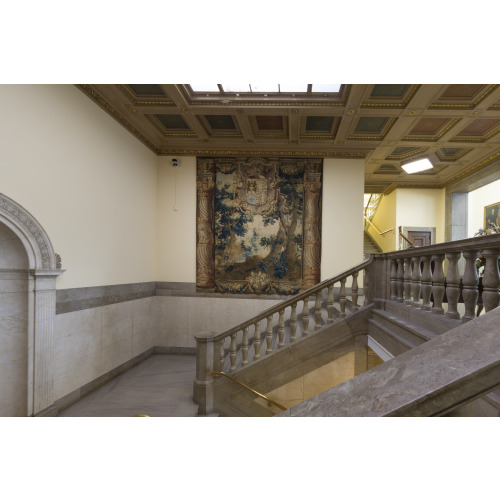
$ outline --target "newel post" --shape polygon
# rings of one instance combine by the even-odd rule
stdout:
[[[196,344],[196,376],[193,389],[193,399],[199,406],[199,415],[207,415],[213,412],[214,408],[214,378],[211,372],[215,371],[215,362],[218,351],[216,353],[216,347],[220,344],[214,340],[215,332],[202,332],[195,336]]]

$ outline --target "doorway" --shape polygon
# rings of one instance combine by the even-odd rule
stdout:
[[[28,374],[28,289],[29,277],[28,270],[29,264],[27,254],[21,241],[14,232],[0,222],[0,368],[0,416],[12,417],[27,416],[28,410],[27,378]]]
[[[425,246],[435,244],[435,234],[436,230],[435,227],[417,227],[401,226],[401,233],[416,246]],[[399,241],[399,250],[406,249],[408,246],[408,244],[400,234]]]

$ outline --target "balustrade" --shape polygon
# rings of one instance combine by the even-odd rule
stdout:
[[[499,260],[500,252],[500,235],[492,235],[378,255],[331,279],[323,282],[269,309],[232,329],[219,334],[197,336],[197,364],[196,393],[203,406],[209,409],[210,381],[207,373],[219,369],[233,372],[269,356],[286,346],[318,331],[324,326],[342,320],[359,309],[359,296],[364,292],[364,306],[378,300],[390,300],[420,309],[427,314],[444,315],[448,318],[470,321],[481,311],[483,302],[486,312],[498,307],[500,302],[499,288],[500,284]],[[478,275],[477,266],[478,254],[484,256],[485,266],[482,277]],[[462,277],[459,272],[458,262],[462,257],[466,261]],[[359,272],[363,272],[363,286],[361,291],[358,284]],[[379,263],[370,266],[375,257]],[[377,286],[368,288],[369,281]],[[388,260],[387,272],[383,261]],[[447,303],[446,312],[442,302]],[[265,352],[261,348],[265,342]]]
[[[481,312],[483,304],[486,312],[500,306],[500,271],[499,267],[500,245],[500,235],[494,235],[417,248],[386,254],[389,264],[388,278],[390,299],[437,314],[442,314],[451,319],[461,319],[464,323],[474,318]],[[483,278],[478,277],[477,262],[480,251],[486,262]],[[462,257],[465,261],[465,268],[462,277],[459,271],[459,261]],[[445,313],[443,302],[447,304]],[[446,278],[443,269],[446,265]],[[463,302],[463,307],[458,307]]]

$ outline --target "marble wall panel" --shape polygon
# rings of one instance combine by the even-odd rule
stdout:
[[[208,331],[221,332],[221,318],[222,314],[221,303],[224,299],[218,298],[190,298],[188,300],[188,319],[187,328],[188,332],[187,341],[187,347],[196,347],[196,342],[193,336],[202,331]]]
[[[166,346],[185,347],[188,343],[187,339],[188,319],[188,299],[184,297],[156,297],[156,326],[155,324],[157,345]]]
[[[156,302],[154,297],[140,299],[132,302],[133,326],[132,325],[133,348],[133,356],[140,354],[149,349],[157,345],[155,328],[155,322]]]
[[[58,399],[101,375],[101,315],[101,307],[57,315],[55,319],[54,332],[54,398]]]
[[[105,306],[101,308],[102,314],[102,348],[103,350],[119,342],[122,342],[128,339],[132,340],[133,324],[133,301],[119,303]]]
[[[22,360],[6,361],[1,359],[0,364],[0,417],[21,417],[27,415],[27,382],[26,378],[27,370],[27,361],[26,357]]]

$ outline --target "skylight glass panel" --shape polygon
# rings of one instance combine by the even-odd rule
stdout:
[[[340,89],[341,85],[339,84],[312,84],[312,92],[320,93],[338,93]]]
[[[206,93],[210,92],[211,93],[215,92],[219,92],[219,89],[217,84],[190,84],[191,87],[194,92],[201,92]]]
[[[306,93],[308,88],[308,84],[281,84],[279,85],[280,89],[280,92],[285,93]]]
[[[248,84],[222,84],[225,93],[226,92],[236,93],[243,92],[250,92],[250,85]]]
[[[278,93],[279,89],[278,84],[251,84],[251,90],[252,92],[265,93]]]

